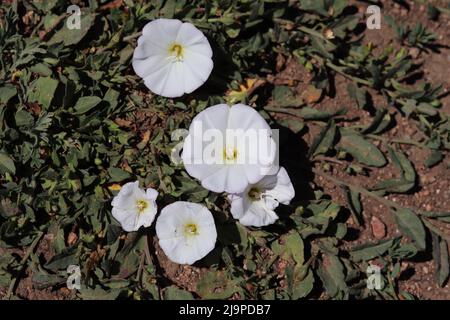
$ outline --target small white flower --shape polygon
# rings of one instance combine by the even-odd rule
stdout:
[[[212,53],[211,47],[207,39],[200,30],[190,23],[185,22],[175,19],[157,19],[150,22],[144,27],[142,36],[138,40],[138,45],[134,52],[132,63],[136,74],[143,78],[146,86],[154,93],[167,97],[179,97],[186,93],[190,93],[202,85],[208,78],[213,68]]]
[[[112,214],[115,219],[119,221],[123,229],[128,232],[137,231],[141,226],[148,227],[152,224],[157,212],[156,199],[159,193],[155,190],[150,188],[145,191],[139,187],[139,182],[138,181],[125,184],[114,198],[112,202]]]
[[[242,194],[228,195],[231,202],[231,212],[234,218],[239,220],[244,226],[253,226],[257,227],[266,226],[275,222],[279,218],[274,211],[280,203],[287,205],[295,195],[295,191],[288,175],[285,169],[281,167],[276,175],[270,175],[265,177],[256,184],[250,185]]]
[[[181,201],[179,201],[169,205],[162,209],[161,213],[156,222],[156,231],[159,241],[160,246],[168,258],[175,263],[184,264],[192,264],[206,256],[214,248],[217,237],[216,229],[213,217],[210,211],[205,207],[199,204]]]
[[[203,187],[215,192],[242,193],[249,184],[254,184],[268,174],[273,167],[276,156],[276,144],[272,137],[272,130],[262,116],[252,107],[241,104],[231,106],[220,104],[205,109],[194,118],[190,126],[188,135],[184,141],[182,159],[188,174],[200,180]]]

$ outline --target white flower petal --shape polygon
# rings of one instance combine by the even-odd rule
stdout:
[[[169,64],[168,73],[166,77],[162,87],[161,94],[163,96],[172,98],[182,96],[185,92],[184,88],[184,84],[180,86],[180,82],[184,80],[184,69],[181,62],[174,62]],[[202,83],[198,84],[201,85]]]
[[[263,200],[258,201],[254,202],[250,205],[248,209],[242,218],[239,219],[240,223],[246,226],[250,226],[259,227],[266,226],[274,223],[278,218],[277,214],[274,211],[267,208]]]
[[[295,191],[288,175],[285,169],[282,166],[275,175],[266,176],[257,183],[248,186],[243,193],[231,195],[228,198],[231,204],[231,212],[234,218],[239,220],[243,225],[259,227],[268,225],[273,223],[279,218],[274,211],[280,203],[287,204],[295,197]],[[257,192],[260,196],[257,198],[250,192]]]
[[[132,63],[134,69],[137,75],[144,79],[145,85],[153,92],[160,95],[173,98],[181,96],[185,93],[191,93],[203,84],[208,78],[213,68],[212,53],[211,47],[207,39],[202,32],[189,23],[184,23],[179,20],[173,19],[158,19],[148,23],[144,28],[142,36],[138,40],[138,45],[134,52]],[[173,50],[175,44],[180,50]]]
[[[256,183],[264,177],[272,168],[276,155],[276,145],[272,137],[272,132],[269,126],[257,111],[250,107],[242,104],[230,107],[224,104],[219,104],[208,108],[197,115],[192,122],[189,129],[189,135],[185,138],[182,157],[184,165],[188,173],[195,178],[201,180],[203,186],[209,190],[216,192],[242,193],[248,185]],[[270,146],[270,152],[259,152],[262,144]],[[215,137],[215,132],[220,135]]]
[[[149,188],[146,191],[146,195],[148,198],[149,199],[155,201],[158,195],[158,193],[155,189]]]
[[[277,200],[280,203],[287,205],[289,204],[291,200],[295,197],[295,190],[290,179],[286,170],[281,166],[276,176],[276,180],[275,185],[268,180],[266,186],[267,190],[265,194]],[[265,181],[260,182],[265,184]]]
[[[156,206],[150,206],[150,208],[146,210],[142,213],[138,215],[137,224],[140,228],[140,226],[146,227],[150,227],[157,213],[157,211]]]
[[[230,110],[230,106],[226,104],[220,104],[209,107],[201,112],[196,116],[195,116],[189,129],[189,133],[193,135],[195,133],[194,128],[195,123],[201,124],[203,130],[215,129],[219,130],[224,133],[227,128],[228,124],[228,119]]]
[[[112,215],[121,225],[126,232],[137,231],[141,226],[148,227],[152,224],[157,212],[156,199],[159,193],[155,190],[150,188],[145,192],[139,188],[139,182],[138,181],[125,184],[114,198],[112,202]]]
[[[245,130],[250,129],[256,130],[260,129],[264,129],[269,132],[271,131],[270,127],[262,116],[253,108],[243,104],[237,104],[232,107],[230,111],[229,122],[228,128],[233,129],[241,129]]]
[[[137,75],[144,79],[158,72],[167,67],[170,61],[168,60],[167,55],[157,54],[155,55],[151,55],[141,60],[136,59],[132,61],[133,67]]]
[[[181,43],[188,48],[192,48],[192,47],[200,45],[204,45],[204,48],[197,53],[199,53],[208,57],[212,57],[212,52],[211,48],[207,39],[202,32],[190,23],[183,23],[179,30],[175,41]]]
[[[129,232],[135,231],[136,213],[131,210],[113,207],[112,210],[112,214],[115,219],[120,222],[121,226],[124,231]]]
[[[228,171],[230,169],[225,166],[223,167],[202,179],[201,183],[203,187],[211,191],[219,193],[224,191],[225,190],[226,190]]]
[[[146,30],[147,25],[144,27],[143,34],[147,35],[153,39],[158,41],[164,47],[165,47],[176,39],[179,32],[183,23],[179,20],[175,19],[167,19],[161,18],[150,22],[151,26]]]
[[[193,50],[187,48],[185,53],[184,62],[190,71],[202,82],[199,86],[205,82],[208,78],[213,68],[213,63],[211,59],[206,57],[203,55],[193,51]]]
[[[171,261],[182,264],[192,264],[206,256],[214,248],[217,236],[214,220],[210,211],[205,207],[199,204],[187,202],[178,201],[167,206],[163,209],[156,223],[156,230],[160,245],[165,254]],[[195,233],[185,232],[189,226],[194,226]]]
[[[146,86],[150,88],[154,93],[161,95],[165,87],[169,72],[171,67],[169,63],[165,63],[161,68],[154,72],[148,75],[144,78],[144,82]]]
[[[245,170],[245,166],[241,165],[237,165],[235,166],[231,166],[228,170],[225,187],[225,190],[230,193],[240,193],[244,191],[247,187],[249,183]]]
[[[231,211],[232,215],[235,219],[239,219],[244,216],[245,212],[244,203],[244,201],[243,197],[237,194],[232,194],[227,196],[231,204],[231,208],[230,211]]]

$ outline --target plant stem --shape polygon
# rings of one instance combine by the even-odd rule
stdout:
[[[432,223],[430,222],[429,218],[425,217],[423,218],[422,219],[423,223],[433,232],[438,235],[443,239],[444,239],[448,242],[450,242],[450,236],[449,236],[445,234],[440,230]]]
[[[324,172],[316,168],[312,168],[312,172],[329,180],[339,186],[344,186],[354,190],[355,191],[371,198],[383,204],[388,207],[398,209],[405,209],[404,207],[394,202],[383,197],[381,197],[363,187],[356,185],[343,181]]]
[[[285,108],[271,107],[267,106],[263,108],[264,111],[277,113],[281,113],[294,116],[298,118],[303,118],[296,112]]]
[[[355,82],[369,87],[373,87],[373,85],[370,81],[353,76],[352,76],[348,74],[344,71],[345,67],[340,66],[333,64],[330,60],[326,59],[314,54],[310,54],[311,57],[315,59],[323,62],[326,66],[345,77]]]
[[[129,41],[139,37],[142,35],[142,32],[137,32],[135,33],[130,35],[123,38],[123,41]]]
[[[390,140],[383,137],[371,134],[366,134],[365,136],[371,139],[382,141],[386,143],[396,143],[400,144],[413,145],[420,148],[427,149],[429,148],[423,144],[422,143],[411,140],[405,139],[394,139]]]
[[[302,31],[304,33],[314,36],[323,40],[330,43],[330,41],[321,33],[317,31],[310,28],[304,26],[300,26],[299,28],[298,26],[298,30]]]
[[[26,263],[29,258],[37,245],[39,242],[44,233],[41,230],[37,235],[32,243],[27,250],[26,254],[23,257],[20,262],[21,266],[17,276],[12,280],[10,284],[7,292],[4,298],[5,300],[9,300],[11,296],[14,292],[14,288],[19,278],[21,273],[24,271]]]

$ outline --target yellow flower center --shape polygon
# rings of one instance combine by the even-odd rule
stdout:
[[[236,148],[228,147],[229,148],[225,148],[223,152],[223,156],[224,160],[229,161],[234,161],[237,159],[238,153],[237,149]]]
[[[185,225],[184,231],[187,236],[194,236],[199,234],[197,225],[193,223],[190,223]]]
[[[145,200],[139,199],[141,200],[138,200],[136,204],[138,211],[139,214],[142,214],[143,213],[145,209],[147,209],[149,205],[147,201]]]
[[[178,60],[182,60],[184,55],[184,49],[182,45],[178,43],[173,43],[169,48],[169,54],[175,56],[176,59]]]
[[[259,188],[255,187],[252,187],[248,192],[248,196],[252,201],[256,201],[261,199],[262,192]]]

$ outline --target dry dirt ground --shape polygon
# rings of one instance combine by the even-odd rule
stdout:
[[[444,88],[443,103],[443,110],[450,113],[450,17],[442,14],[437,23],[428,19],[425,5],[406,0],[409,8],[397,4],[392,1],[383,1],[382,14],[388,14],[409,25],[420,22],[438,35],[438,42],[441,46],[438,52],[421,52],[411,49],[410,53],[422,67],[424,78],[436,85],[442,83]],[[420,186],[413,194],[389,196],[391,200],[412,208],[421,208],[431,211],[450,211],[450,171],[447,166],[450,160],[447,153],[445,161],[430,169],[425,167],[424,162],[429,152],[415,146],[402,146],[403,150],[414,164],[420,178]],[[450,283],[443,288],[439,288],[434,278],[434,266],[431,256],[423,255],[414,261],[403,264],[404,274],[400,282],[401,288],[421,299],[433,299],[450,300]],[[362,197],[365,210],[365,227],[358,227],[351,217],[347,219],[347,224],[353,235],[344,245],[351,246],[369,241],[379,240],[400,233],[387,209],[375,201]],[[200,268],[175,264],[168,260],[155,242],[156,256],[168,279],[187,290],[194,291],[197,282],[207,270]],[[367,112],[357,108],[347,93],[348,79],[336,76],[336,96],[326,97],[315,105],[320,110],[335,110],[343,106],[347,107],[352,117],[359,118],[359,123],[367,125],[371,120]],[[369,176],[362,180],[361,176],[355,177],[344,172],[345,164],[333,162],[331,166],[332,174],[346,181],[370,187],[380,180],[394,177],[397,173],[392,164],[382,169],[371,169]],[[39,290],[33,289],[31,275],[27,273],[19,283],[16,294],[22,298],[31,299],[73,299],[73,294],[66,288]],[[274,83],[288,81],[295,84],[300,97],[309,83],[310,78],[306,70],[293,59],[288,59],[280,67],[280,73],[274,76]],[[390,44],[397,45],[393,32],[383,20],[382,30],[366,30],[365,42],[370,42],[380,50]],[[391,113],[397,121],[397,127],[385,134],[386,138],[419,137],[421,132],[392,108]],[[345,207],[346,201],[341,189],[319,177],[315,177],[313,181],[335,200]],[[36,250],[46,257],[52,256],[51,236],[45,236]],[[311,129],[303,138],[309,147],[319,131],[320,127]],[[374,105],[386,105],[385,99],[371,91]],[[368,3],[349,1],[358,7],[361,13],[365,12]],[[440,229],[450,236],[450,225],[437,225]],[[387,148],[379,141],[373,141],[385,152]],[[6,288],[0,288],[0,297],[5,294]],[[18,249],[16,254],[23,255]]]

